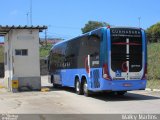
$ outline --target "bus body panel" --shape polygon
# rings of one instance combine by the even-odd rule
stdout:
[[[64,69],[66,70],[61,70],[63,71],[62,80],[62,86],[76,87],[75,86],[75,78],[78,77],[80,82],[81,82],[82,75],[83,76],[87,75],[83,73],[85,73],[85,69],[77,69],[79,70],[75,69]],[[69,77],[66,77],[67,76]]]
[[[75,77],[78,76],[81,83],[81,80],[82,76],[85,76],[88,84],[88,89],[95,92],[102,91],[123,91],[140,90],[144,90],[146,86],[146,80],[105,80],[105,79],[101,77],[102,69],[100,68],[94,68],[96,69],[91,69],[91,77],[89,78],[87,74],[85,69],[79,69],[81,70],[73,69],[64,69],[57,72],[59,74],[53,74],[55,75],[59,75],[60,80],[56,83],[58,83],[63,86],[74,87],[75,81]],[[95,73],[98,74],[100,75],[95,75],[94,71],[98,71],[100,73]],[[67,74],[68,77],[67,78],[65,77],[67,76],[63,74]],[[96,80],[95,78],[96,76]]]
[[[136,80],[122,81],[116,81],[116,80],[112,82],[112,91],[124,91],[139,90],[144,90],[146,86],[146,80]]]

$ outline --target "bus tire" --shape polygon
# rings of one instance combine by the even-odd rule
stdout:
[[[57,88],[58,86],[56,83],[55,85],[54,78],[55,77],[51,76],[51,80],[52,82],[53,88]]]
[[[123,95],[128,92],[126,91],[117,91],[117,95]]]
[[[86,80],[84,80],[83,83],[83,90],[84,96],[89,97],[91,94],[89,90],[88,89],[88,85]]]
[[[75,90],[76,94],[81,95],[82,95],[82,90],[81,85],[79,79],[76,79],[75,82]]]

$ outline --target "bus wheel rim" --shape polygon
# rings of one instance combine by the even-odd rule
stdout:
[[[87,83],[85,81],[84,86],[84,92],[87,93]]]
[[[79,92],[79,82],[77,80],[76,85],[76,91]]]

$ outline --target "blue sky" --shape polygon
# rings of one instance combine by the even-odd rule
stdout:
[[[103,21],[116,26],[132,26],[137,27],[139,24],[138,17],[142,18],[141,19],[141,27],[145,29],[156,23],[160,21],[160,0],[32,0],[33,7],[32,11],[33,19],[33,25],[48,25],[48,37],[59,37],[67,39],[77,36],[81,34],[81,28],[90,20],[99,21]],[[0,0],[1,7],[0,8],[0,25],[27,25],[27,13],[29,12],[30,4],[30,0]],[[40,35],[44,37],[44,34]]]

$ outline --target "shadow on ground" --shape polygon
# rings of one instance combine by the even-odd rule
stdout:
[[[132,101],[147,100],[153,100],[160,99],[160,94],[153,94],[155,95],[151,94],[154,92],[144,91],[145,92],[139,91],[135,91],[137,92],[131,91],[133,92],[129,92],[124,95],[117,95],[116,93],[112,92],[113,93],[104,92],[92,93],[90,97],[90,98],[97,99],[105,101]],[[67,92],[76,94],[73,88],[65,87],[60,87],[54,88],[50,86],[47,87],[51,90],[49,91],[65,91]]]

